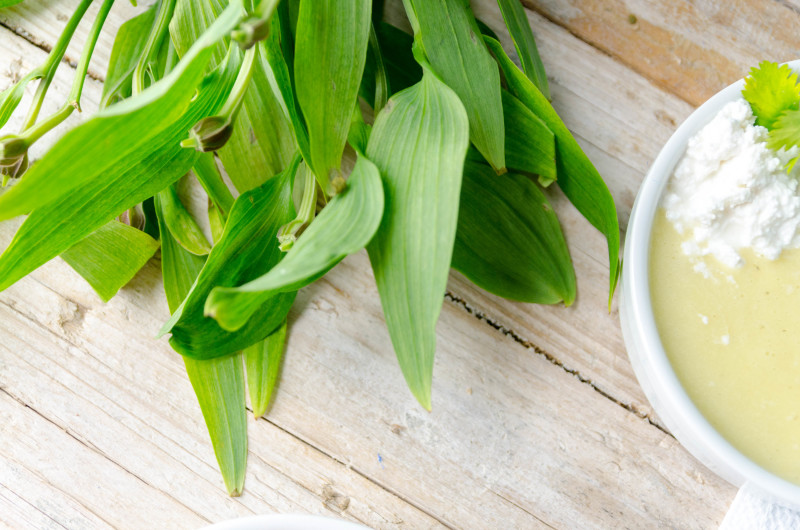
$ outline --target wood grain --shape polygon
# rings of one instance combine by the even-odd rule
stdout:
[[[0,525],[11,527],[142,527],[143,502],[150,498],[177,514],[168,526],[189,527],[251,513],[302,512],[342,516],[376,528],[491,527],[515,528],[710,527],[718,525],[735,491],[696,462],[659,425],[633,376],[621,339],[616,310],[606,310],[607,263],[604,240],[556,192],[552,193],[578,271],[579,299],[570,309],[512,303],[484,293],[454,272],[439,326],[433,414],[423,412],[408,393],[393,354],[367,260],[362,253],[346,260],[322,281],[302,291],[292,314],[290,342],[276,402],[267,419],[250,422],[250,458],[244,496],[234,500],[225,495],[203,424],[179,357],[162,341],[151,339],[167,316],[156,260],[106,306],[66,265],[57,259],[0,295],[0,352],[0,416],[10,425],[31,423],[39,445],[29,456],[24,429],[0,425]],[[544,16],[528,12],[549,75],[556,108],[609,183],[625,227],[638,184],[659,148],[691,109],[692,97],[600,46],[539,6]],[[70,13],[75,0],[50,5],[43,0],[29,0],[17,8],[0,13],[0,21],[41,48],[51,47],[62,23],[49,13]],[[20,67],[24,72],[42,59],[44,51],[0,28],[0,90]],[[114,28],[138,9],[117,1],[92,67],[93,76],[102,78]],[[512,50],[494,1],[472,2],[478,15],[498,32],[507,49]],[[88,113],[99,98],[99,84],[90,82],[85,93]],[[70,71],[62,66],[54,94],[67,93]],[[0,240],[9,241],[14,225],[0,225]],[[388,17],[402,18],[399,2],[387,6]],[[101,492],[85,477],[88,469],[95,482],[112,485]],[[129,490],[134,500],[116,505],[115,499]],[[687,73],[687,83],[702,86]]]
[[[800,10],[797,3],[783,0],[734,0],[722,2],[712,0],[655,2],[647,0],[605,0],[601,2],[588,2],[580,0],[522,0],[525,6],[541,14],[625,65],[690,103],[697,106],[724,87],[747,74],[750,68],[763,60],[783,62],[800,57],[800,37],[796,29],[800,21]]]

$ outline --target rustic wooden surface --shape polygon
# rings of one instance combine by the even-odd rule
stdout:
[[[291,316],[291,335],[277,398],[266,419],[250,420],[250,455],[244,496],[233,500],[226,496],[201,416],[180,359],[155,333],[168,315],[155,258],[113,301],[105,305],[61,260],[54,260],[0,295],[0,528],[190,528],[255,513],[310,513],[347,518],[377,528],[713,528],[719,524],[736,491],[693,459],[659,423],[635,380],[622,343],[616,303],[609,314],[606,304],[607,262],[604,240],[554,191],[552,197],[564,225],[578,275],[579,298],[570,309],[512,303],[484,293],[456,273],[452,274],[439,326],[432,413],[423,412],[405,388],[385,327],[368,261],[363,253],[348,258],[323,280],[302,291]],[[742,75],[760,59],[785,61],[800,56],[800,6],[789,0],[688,1],[610,0],[524,0],[550,79],[555,105],[613,190],[623,231],[639,184],[659,148],[695,105]],[[0,91],[43,59],[77,1],[29,0],[0,14]],[[113,35],[118,25],[141,9],[119,0],[101,37],[84,94],[84,110],[96,108]],[[510,45],[494,0],[472,0],[476,13]],[[63,64],[51,91],[63,95],[69,91],[71,68]],[[17,223],[0,223],[0,243],[9,242]],[[387,17],[399,21],[403,10],[397,1],[387,8]],[[76,60],[81,47],[71,46],[67,59]],[[75,41],[81,42],[89,26],[83,23]]]

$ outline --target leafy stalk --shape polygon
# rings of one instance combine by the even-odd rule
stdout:
[[[244,96],[252,78],[257,54],[257,48],[251,47],[244,53],[244,60],[241,66],[234,85],[224,105],[218,114],[201,119],[189,132],[189,137],[181,142],[181,146],[187,148],[193,148],[201,152],[217,151],[223,147],[231,137],[233,133],[233,125],[244,101]]]
[[[172,17],[175,8],[176,0],[160,0],[154,25],[150,33],[140,58],[136,65],[132,75],[132,93],[135,95],[142,92],[146,87],[146,76],[149,72],[152,81],[157,77],[152,73],[152,69],[157,62],[157,53],[160,48],[164,38],[168,37],[169,22]]]
[[[28,114],[23,123],[22,130],[26,130],[36,122],[41,106],[58,67],[77,27],[91,4],[95,0],[82,0],[68,21],[63,31],[45,63],[35,70],[40,72],[41,80],[34,95],[33,102]],[[1,120],[0,127],[4,124],[6,120]]]
[[[110,10],[115,0],[104,0],[92,27],[76,70],[72,87],[66,103],[57,111],[43,122],[34,125],[31,120],[35,121],[38,110],[30,116],[20,135],[29,146],[46,133],[65,120],[75,110],[81,111],[80,102],[85,79],[97,40]]]

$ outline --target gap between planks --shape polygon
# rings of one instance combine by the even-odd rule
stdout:
[[[48,54],[52,52],[52,46],[43,41],[37,40],[27,31],[20,27],[12,27],[0,20],[0,28],[4,28],[21,38],[33,46],[43,51]],[[78,64],[77,60],[71,58],[65,53],[60,63],[66,64],[75,71]],[[105,81],[104,76],[93,71],[90,67],[87,71],[86,76],[91,79],[103,83]]]
[[[626,403],[616,398],[598,386],[590,379],[582,375],[578,370],[570,368],[552,354],[544,350],[521,336],[515,331],[497,322],[478,309],[474,307],[448,289],[444,298],[462,309],[480,321],[513,340],[520,345],[545,359],[551,364],[558,367],[575,378],[580,382],[589,386],[596,392],[613,403],[643,420],[672,438],[675,438],[669,431],[656,420],[630,403]]]

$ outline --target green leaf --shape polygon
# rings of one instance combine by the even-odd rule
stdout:
[[[776,150],[784,148],[789,149],[796,146],[800,146],[800,110],[795,109],[786,111],[775,120],[769,133],[767,144],[769,148]],[[787,164],[786,171],[791,171],[799,157],[795,157]]]
[[[271,87],[269,79],[270,70],[263,44],[258,44],[252,77],[235,121],[232,135],[223,148],[217,152],[229,177],[238,191],[243,192],[258,186],[287,167],[296,149],[289,119]],[[219,0],[179,0],[169,29],[179,55],[183,56],[191,46],[213,22],[227,2]],[[230,49],[238,65],[242,63],[242,53],[236,46]],[[213,61],[220,61],[224,55],[225,47],[216,49]]]
[[[172,18],[169,25],[169,34],[179,56],[183,57],[188,51],[196,40],[209,28],[225,9],[229,2],[225,0],[177,0]],[[229,41],[227,36],[215,46],[207,70],[211,70],[221,63],[227,52]]]
[[[195,162],[198,153],[178,147],[188,129],[202,117],[214,113],[221,107],[235,79],[236,73],[227,69],[217,70],[204,80],[195,98],[195,88],[202,78],[202,70],[215,41],[234,27],[241,11],[232,10],[219,19],[219,24],[198,40],[195,50],[167,77],[138,95],[106,109],[69,132],[40,160],[30,168],[24,179],[0,197],[0,218],[5,219],[33,210],[0,259],[0,290],[4,289],[39,266],[58,255],[119,214],[152,196],[185,174]],[[183,109],[181,114],[174,115],[176,105]]]
[[[3,8],[12,6],[20,3],[24,0],[0,0],[0,8]]]
[[[278,16],[272,16],[270,34],[265,44],[267,60],[271,68],[276,84],[288,113],[297,148],[302,155],[304,160],[310,160],[310,149],[307,128],[301,113],[295,92],[295,85],[293,76],[294,68],[294,41],[288,26],[287,2],[282,2],[279,6],[277,12]]]
[[[336,195],[312,222],[278,264],[264,275],[238,287],[228,288],[218,287],[211,291],[205,306],[206,314],[214,317],[224,329],[235,330],[246,324],[264,303],[279,293],[295,291],[311,283],[323,275],[345,257],[365,247],[377,229],[382,217],[384,202],[380,176],[375,165],[363,157],[359,157],[343,191]]]
[[[264,415],[269,407],[279,374],[285,346],[287,327],[287,323],[285,320],[282,325],[265,339],[244,350],[244,354],[247,377],[247,382],[251,405],[253,409],[254,416],[258,418]]]
[[[119,29],[115,38],[107,70],[106,78],[103,87],[100,107],[103,108],[114,102],[115,99],[125,99],[131,95],[132,81],[133,72],[146,44],[149,33],[154,23],[156,13],[154,4],[151,8],[122,24]]]
[[[504,150],[504,128],[499,71],[481,38],[481,33],[467,0],[403,0],[415,34],[415,42],[419,43],[433,69],[450,88],[458,94],[468,114],[470,139],[481,153],[499,173],[504,172],[506,165]]]
[[[422,69],[413,56],[411,50],[413,43],[413,36],[398,28],[387,23],[383,22],[376,27],[376,31],[381,50],[382,56],[387,73],[390,95],[405,89],[417,83],[422,77]]]
[[[206,262],[206,257],[193,254],[185,250],[172,235],[165,221],[166,217],[165,206],[158,194],[154,200],[161,237],[161,252],[162,272],[165,294],[170,311],[173,315],[178,310],[192,287],[196,279]]]
[[[229,494],[236,497],[241,493],[244,485],[247,454],[247,432],[242,355],[237,354],[208,360],[196,360],[183,357],[189,378],[199,402],[221,472]],[[162,237],[162,268],[165,291],[170,311],[175,312],[190,290],[205,261],[204,257],[193,255],[180,246],[172,237],[164,220],[164,206],[156,197],[156,206]]]
[[[341,160],[349,129],[352,111],[357,101],[358,91],[365,65],[371,20],[371,0],[301,0],[297,26],[295,72],[297,98],[304,115],[309,134],[310,156],[306,161],[311,167],[321,187],[327,194],[332,195],[334,191],[329,183],[335,178],[341,178]]]
[[[257,55],[252,78],[241,108],[235,121],[233,135],[226,144],[218,153],[227,173],[239,192],[243,192],[256,187],[288,166],[296,149],[293,132],[290,121],[276,96],[273,92],[268,77],[271,68],[267,62],[263,44],[257,44]]]
[[[545,123],[540,119],[518,99],[504,89],[502,95],[506,133],[506,160],[509,168],[527,173],[538,175],[540,183],[546,186],[557,179],[555,140],[555,136]]]
[[[195,255],[205,255],[210,252],[211,246],[195,220],[187,210],[180,200],[175,184],[168,186],[158,194],[162,207],[162,214],[173,238],[185,249]]]
[[[217,209],[221,218],[226,219],[234,202],[234,198],[223,179],[216,164],[215,158],[213,153],[204,153],[200,155],[192,169],[196,177]]]
[[[554,304],[563,300],[567,306],[574,302],[576,291],[575,274],[559,222],[546,197],[529,178],[510,172],[500,180],[488,165],[469,161],[465,164],[456,240],[453,253],[452,266],[480,287],[499,296],[524,302]]]
[[[752,68],[749,75],[745,79],[742,95],[749,103],[756,117],[756,124],[771,129],[781,114],[790,110],[797,110],[800,103],[800,87],[797,83],[798,77],[788,65],[780,65],[767,61],[762,61],[757,68]]]
[[[488,46],[497,59],[506,79],[509,91],[542,120],[555,135],[556,141],[557,183],[570,201],[586,219],[606,237],[608,247],[610,271],[609,305],[617,283],[620,271],[619,250],[620,241],[619,226],[613,198],[599,173],[580,147],[546,98],[508,57],[499,42],[490,38],[485,38]]]
[[[401,368],[412,393],[427,410],[431,408],[431,385],[436,338],[435,328],[443,301],[456,231],[463,163],[468,145],[468,119],[464,107],[456,94],[427,69],[420,83],[395,95],[376,119],[366,153],[379,169],[383,181],[385,196],[385,211],[380,227],[367,248],[379,291],[387,325]]]
[[[8,121],[19,104],[24,94],[25,88],[30,81],[41,78],[43,74],[40,69],[35,69],[27,74],[14,84],[7,89],[0,93],[0,127],[3,127]]]
[[[143,232],[117,221],[111,221],[94,232],[61,254],[62,258],[85,279],[105,302],[109,301],[123,286],[127,284],[155,253],[159,246],[158,242]]]
[[[507,28],[512,39],[525,74],[537,87],[549,101],[550,97],[549,88],[544,66],[539,55],[534,36],[532,32],[523,6],[520,0],[496,0],[499,6]]]
[[[206,317],[203,310],[208,295],[214,287],[230,287],[242,284],[261,276],[274,267],[282,257],[276,236],[279,228],[293,219],[295,215],[290,186],[299,162],[298,156],[290,168],[259,187],[242,194],[235,202],[226,224],[222,238],[215,244],[201,273],[187,298],[162,329],[161,333],[172,332],[170,343],[176,351],[190,358],[205,359],[229,354],[247,347],[263,339],[279,326],[286,316],[297,293],[282,293],[264,302],[244,326],[234,334],[220,327],[214,319]]]
[[[209,360],[195,360],[184,357],[185,367],[201,408],[227,490],[231,496],[239,496],[242,492],[245,478],[247,451],[247,434],[244,372],[242,362],[242,353]]]

